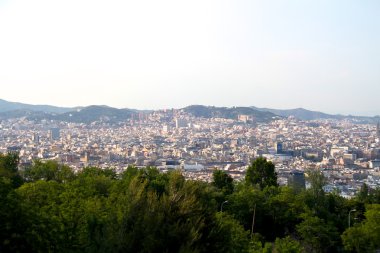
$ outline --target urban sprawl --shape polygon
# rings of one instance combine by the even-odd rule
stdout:
[[[257,123],[254,118],[247,115],[240,115],[235,119],[212,118],[210,119],[193,117],[181,110],[162,110],[136,117],[122,123],[111,124],[101,120],[90,124],[61,122],[48,120],[31,121],[24,118],[4,120],[0,121],[0,149],[1,153],[18,152],[20,157],[20,169],[30,166],[34,160],[54,160],[70,166],[76,171],[88,166],[95,166],[103,168],[113,168],[120,173],[130,165],[138,167],[155,166],[163,172],[176,169],[181,170],[187,179],[210,181],[214,170],[219,169],[225,171],[238,181],[244,178],[245,172],[251,161],[258,157],[264,157],[275,164],[279,184],[284,185],[296,183],[304,184],[304,177],[308,170],[321,170],[327,179],[326,192],[334,191],[347,198],[352,197],[365,182],[372,189],[380,186],[380,125],[358,124],[348,120],[324,120],[302,121],[292,117],[274,120],[268,123]]]

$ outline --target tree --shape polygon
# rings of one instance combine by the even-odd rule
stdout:
[[[326,218],[328,210],[327,209],[327,203],[326,194],[323,188],[326,183],[326,179],[322,173],[322,172],[315,170],[309,170],[306,172],[307,178],[310,184],[310,188],[301,194],[303,199],[305,203],[310,209],[316,215],[320,218]]]
[[[369,199],[369,189],[367,185],[368,184],[363,183],[363,185],[362,185],[360,190],[357,195],[357,199],[361,202],[366,203],[368,203]]]
[[[29,226],[28,221],[26,213],[27,210],[22,210],[21,205],[21,201],[18,197],[13,188],[12,181],[8,178],[0,177],[0,252],[26,252],[29,247],[27,244],[25,228]]]
[[[55,181],[51,181],[37,180],[39,181],[26,183],[17,189],[16,192],[19,197],[22,208],[27,215],[28,213],[28,226],[24,227],[25,233],[26,234],[25,238],[27,241],[31,252],[44,251],[42,252],[60,251],[63,241],[61,237],[63,230],[63,224],[61,223],[60,194],[65,190],[64,185]]]
[[[268,222],[265,227],[269,227],[272,237],[283,237],[290,234],[294,234],[296,225],[301,222],[300,216],[304,211],[305,206],[303,202],[299,200],[298,196],[294,194],[292,189],[287,187],[272,187],[274,186],[263,189],[267,196],[266,211],[265,213],[271,217],[271,222],[272,226],[270,228]]]
[[[33,165],[29,168],[26,168],[24,172],[24,177],[26,181],[34,181],[41,180],[50,181],[63,182],[72,180],[75,176],[71,168],[65,165],[60,164],[55,161],[49,161],[43,162],[39,160],[35,160]]]
[[[213,251],[216,252],[248,252],[249,244],[249,235],[248,231],[245,231],[243,226],[239,224],[239,222],[234,219],[229,215],[225,213],[215,213],[216,223],[211,232],[221,239],[217,243],[213,245]]]
[[[265,188],[267,186],[277,186],[277,174],[275,171],[275,167],[273,163],[269,161],[269,162],[264,158],[260,157],[253,161],[247,170],[245,180],[246,184],[251,185],[259,185],[261,189]]]
[[[284,237],[286,238],[278,238],[275,240],[274,253],[300,253],[305,252],[305,251],[301,244],[297,241],[289,237]]]
[[[20,186],[23,182],[23,181],[18,171],[19,157],[20,156],[16,153],[9,153],[5,155],[4,155],[0,153],[0,178],[2,177],[10,179],[13,187],[16,188]]]
[[[345,249],[358,252],[373,252],[376,250],[380,249],[380,204],[373,204],[371,205],[367,205],[367,210],[365,213],[366,220],[359,224],[357,224],[353,227],[349,228],[343,233],[342,238]]]
[[[230,195],[233,191],[234,189],[233,178],[225,172],[220,170],[216,170],[213,172],[213,176],[212,185],[213,185],[218,189],[222,191],[224,195]]]
[[[323,189],[323,185],[324,187],[326,183],[326,179],[322,173],[322,172],[315,170],[308,170],[307,173],[308,181],[309,181],[311,186],[310,188],[313,194],[316,198],[320,198],[324,197],[325,193]]]
[[[337,241],[339,237],[335,227],[331,224],[324,221],[324,220],[312,215],[308,213],[302,214],[303,220],[301,223],[297,225],[297,231],[303,240],[305,247],[309,251],[318,253],[321,252],[331,252]]]

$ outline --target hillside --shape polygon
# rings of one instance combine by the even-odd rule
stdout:
[[[61,107],[46,105],[34,105],[15,102],[11,102],[1,99],[0,100],[0,112],[21,111],[32,111],[50,113],[63,113],[74,110],[74,108]]]
[[[139,113],[150,113],[154,110],[119,109],[106,106],[95,105],[84,107],[77,107],[71,108],[46,105],[33,105],[15,102],[11,102],[0,99],[0,119],[22,118],[23,117],[34,120],[39,120],[43,119],[82,123],[89,123],[101,120],[111,122],[119,122],[124,121]],[[337,115],[333,115],[321,112],[308,110],[303,108],[289,109],[277,109],[252,107],[221,107],[198,105],[192,105],[181,109],[191,114],[196,117],[209,118],[216,117],[230,119],[236,119],[241,114],[253,116],[257,122],[268,122],[277,118],[293,116],[301,120],[332,119],[336,119],[340,120],[345,119],[358,123],[366,123],[373,124],[380,121],[380,116],[370,117],[365,116]]]
[[[274,119],[279,117],[271,112],[261,111],[248,107],[230,107],[232,108],[224,107],[205,106],[201,105],[192,105],[187,107],[183,108],[184,111],[191,114],[196,117],[209,118],[216,117],[220,118],[233,119],[237,119],[238,115],[249,115],[255,118],[259,122],[267,122]]]
[[[353,121],[359,123],[367,123],[372,124],[377,122],[380,120],[380,116],[368,117],[370,116],[362,116],[342,115],[338,114],[334,115],[321,112],[317,111],[313,111],[302,108],[290,109],[278,109],[264,108],[260,108],[252,106],[251,108],[264,112],[270,112],[277,115],[284,117],[294,116],[296,118],[302,120],[307,120],[328,119],[332,119],[341,120],[345,119]]]
[[[85,123],[89,123],[101,120],[111,122],[119,122],[127,120],[131,118],[133,114],[137,114],[135,110],[125,109],[118,109],[110,107],[104,106],[97,106],[93,105],[95,106],[90,106],[79,109],[75,111],[68,112],[61,114],[55,116],[54,119],[68,122]]]

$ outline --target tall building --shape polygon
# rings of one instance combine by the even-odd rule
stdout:
[[[187,120],[180,118],[176,118],[175,120],[175,124],[177,129],[180,128],[188,127],[187,126],[188,123]]]
[[[49,131],[49,136],[50,140],[59,140],[60,136],[60,129],[58,128],[51,128]]]
[[[32,142],[33,140],[34,144],[39,144],[40,139],[38,134],[36,133],[34,133],[32,137]]]
[[[377,135],[380,139],[380,122],[378,122],[377,125]]]
[[[275,146],[274,147],[277,155],[278,154],[282,154],[283,152],[283,143],[281,142],[275,142]]]
[[[304,189],[305,189],[305,179],[304,172],[295,170],[292,170],[288,177],[288,186],[292,187],[292,188],[297,190]]]

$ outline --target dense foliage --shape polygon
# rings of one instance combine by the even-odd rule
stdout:
[[[153,168],[138,169],[130,166],[121,176],[111,169],[87,168],[78,173],[73,173],[69,167],[53,162],[44,162],[36,161],[33,166],[22,171],[18,170],[18,156],[13,154],[0,155],[0,252],[279,252],[372,252],[380,248],[380,191],[371,191],[365,186],[355,199],[347,200],[336,194],[327,194],[322,190],[323,179],[317,172],[310,172],[311,188],[298,193],[287,187],[279,187],[270,180],[236,183],[223,171],[215,171],[212,183],[187,180],[177,170],[164,174]],[[259,160],[251,165],[252,174],[256,174],[255,168],[269,168],[273,173],[265,174],[270,178],[277,176],[265,160]],[[356,209],[351,214],[351,229],[347,225],[349,211]]]

